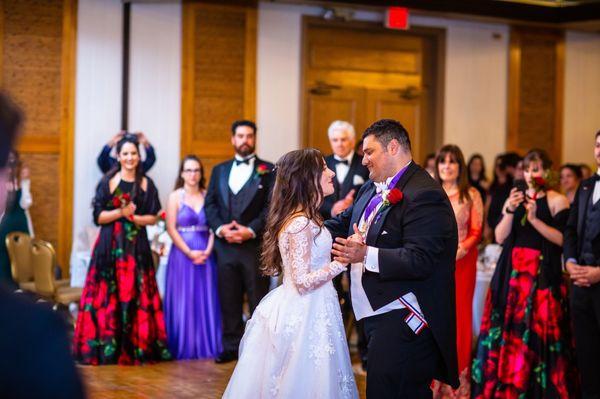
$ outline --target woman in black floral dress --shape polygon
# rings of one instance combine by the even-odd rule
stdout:
[[[578,376],[575,367],[569,317],[566,284],[562,276],[561,257],[563,238],[562,232],[568,216],[569,201],[563,195],[548,189],[546,179],[551,162],[542,150],[532,150],[524,158],[525,178],[528,187],[524,192],[515,187],[504,205],[502,218],[496,229],[496,238],[503,246],[503,251],[497,265],[487,298],[475,357],[472,367],[472,399],[486,398],[576,398]]]
[[[126,135],[117,145],[117,151],[119,163],[116,169],[108,173],[99,183],[93,203],[95,223],[101,226],[99,237],[94,247],[80,306],[74,337],[74,353],[76,360],[84,364],[136,364],[171,359],[167,348],[163,312],[155,278],[153,263],[145,226],[153,224],[161,207],[155,185],[150,178],[144,176],[141,166],[137,139]]]

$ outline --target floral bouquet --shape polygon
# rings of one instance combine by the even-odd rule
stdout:
[[[128,205],[132,200],[132,199],[129,193],[123,193],[118,186],[114,192],[112,199],[109,202],[109,206],[112,205],[115,209],[119,209],[124,207]],[[132,241],[138,235],[139,228],[134,222],[133,214],[126,218],[132,223],[125,223],[124,226],[127,240]]]

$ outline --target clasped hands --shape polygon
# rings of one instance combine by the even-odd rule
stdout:
[[[208,250],[191,250],[186,254],[193,264],[198,265],[207,263],[206,262],[206,261],[210,255],[210,251]]]
[[[367,246],[355,222],[353,226],[354,234],[345,239],[340,237],[336,238],[335,242],[333,245],[332,253],[334,257],[334,260],[344,264],[357,263],[363,262],[366,256],[367,250]]]
[[[566,268],[572,280],[574,285],[581,287],[589,287],[600,282],[600,267],[591,266],[583,265],[579,265],[573,262],[566,262]]]
[[[229,244],[240,244],[255,237],[251,230],[247,227],[240,224],[233,220],[231,223],[225,224],[221,226],[221,230],[219,231],[219,235],[226,240]]]

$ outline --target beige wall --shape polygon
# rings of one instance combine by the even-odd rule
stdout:
[[[600,129],[600,35],[575,32],[568,32],[566,36],[565,67],[565,99],[563,133],[563,162],[584,162],[595,168],[593,147],[595,133]]]
[[[474,23],[435,18],[415,17],[411,19],[411,25],[441,27],[447,30],[445,78],[444,141],[462,146],[466,157],[475,152],[481,152],[490,165],[495,154],[505,149],[508,30],[507,25]],[[258,141],[261,155],[274,160],[285,152],[300,147],[301,23],[302,15],[320,15],[321,8],[281,4],[259,3],[257,90],[257,118],[260,130]],[[366,12],[355,15],[360,20],[381,21],[382,14],[374,12]]]

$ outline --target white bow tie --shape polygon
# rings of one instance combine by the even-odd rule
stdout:
[[[379,183],[375,182],[376,191],[377,193],[381,193],[382,192],[388,188],[386,183],[382,182],[383,183]]]

